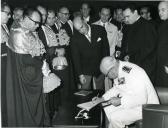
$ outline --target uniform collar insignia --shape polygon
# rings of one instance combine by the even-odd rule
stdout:
[[[132,68],[127,66],[123,66],[122,68],[122,72],[123,71],[127,73],[131,73],[130,72]]]

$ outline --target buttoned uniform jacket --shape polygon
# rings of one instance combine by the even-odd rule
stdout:
[[[121,105],[120,105],[116,107],[112,105],[108,106],[104,108],[106,115],[110,122],[109,128],[120,128],[130,124],[136,121],[137,120],[142,119],[142,105],[145,104],[159,104],[159,102],[158,97],[154,88],[150,80],[144,70],[138,66],[132,63],[119,61],[119,65],[118,78],[114,79],[114,83],[113,87],[104,94],[103,97],[105,100],[109,100],[112,97],[121,97]],[[129,112],[129,117],[128,115]],[[118,121],[113,121],[116,120]]]
[[[118,78],[114,79],[114,87],[112,88],[107,92],[103,95],[104,99],[107,100],[111,98],[112,97],[117,97],[117,96],[121,97],[121,105],[124,109],[127,108],[133,108],[137,107],[142,108],[142,105],[145,104],[158,104],[159,102],[158,97],[154,88],[149,78],[143,69],[136,65],[132,63],[128,62],[119,61],[119,69]],[[121,83],[118,81],[122,81]],[[120,80],[123,79],[125,80]]]
[[[74,67],[78,77],[81,74],[94,76],[98,76],[101,74],[99,68],[102,58],[109,55],[109,46],[107,36],[107,34],[104,28],[100,26],[96,25],[91,25],[91,42],[87,39],[85,35],[78,33],[80,32],[75,32],[73,36],[71,44],[70,44],[72,56]]]
[[[110,48],[110,55],[113,55],[115,51],[115,46],[117,45],[118,41],[118,30],[116,26],[109,22],[108,22],[106,23],[105,24],[105,29],[107,33],[107,36]],[[93,23],[94,24],[102,26],[102,24],[101,20],[99,20]]]

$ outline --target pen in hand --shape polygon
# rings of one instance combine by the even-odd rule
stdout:
[[[92,103],[95,104],[97,102],[95,102],[99,97],[98,98],[99,94],[99,93],[95,96],[97,97],[92,98]]]

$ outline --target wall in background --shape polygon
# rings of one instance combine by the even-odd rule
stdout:
[[[115,8],[119,7],[123,7],[128,4],[130,3],[134,3],[135,4],[139,7],[143,6],[144,5],[148,5],[150,6],[152,11],[152,15],[154,18],[155,20],[158,16],[157,6],[159,2],[160,1],[142,1],[130,0],[132,1],[122,0],[118,1],[112,0],[1,0],[8,2],[11,7],[13,8],[17,6],[25,7],[28,6],[33,7],[39,4],[43,5],[49,8],[51,8],[55,10],[57,10],[58,7],[63,5],[67,6],[70,10],[71,12],[78,11],[82,3],[85,2],[89,3],[91,5],[92,11],[93,14],[98,15],[99,9],[103,6],[108,6],[113,10]]]

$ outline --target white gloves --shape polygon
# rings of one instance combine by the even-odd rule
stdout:
[[[46,61],[45,59],[43,62],[42,71],[42,72],[44,76],[48,76],[51,71],[49,68],[49,66],[47,62]]]
[[[80,75],[79,78],[80,81],[82,85],[86,83],[86,79],[84,75]]]
[[[56,54],[58,55],[56,56],[64,56],[65,52],[65,49],[63,48],[56,48],[55,53]]]

